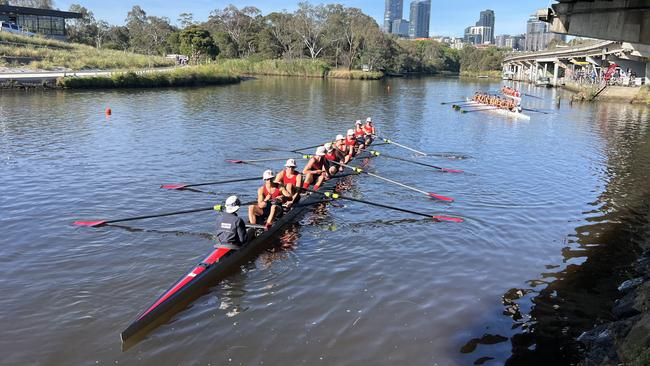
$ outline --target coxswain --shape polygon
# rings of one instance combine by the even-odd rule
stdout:
[[[303,170],[303,174],[305,177],[303,185],[303,189],[308,189],[311,184],[314,183],[314,190],[318,190],[323,183],[324,182],[329,179],[325,158],[326,151],[324,146],[319,146],[316,150],[315,155],[311,157],[306,165]]]
[[[275,175],[274,175],[272,170],[266,170],[263,174],[264,185],[258,189],[258,196],[257,203],[249,206],[249,222],[252,224],[256,224],[258,219],[266,221],[265,226],[269,228],[278,214],[282,212],[281,206],[283,197],[280,186],[274,182]]]
[[[347,132],[347,136],[345,140],[345,144],[348,148],[349,149],[348,154],[350,158],[354,157],[357,153],[357,141],[355,137],[354,136],[354,130],[350,129]]]
[[[241,203],[237,196],[234,195],[227,198],[224,206],[225,212],[220,211],[217,215],[216,224],[216,234],[215,236],[220,245],[225,246],[231,245],[232,246],[240,247],[247,242],[247,237],[246,226],[243,219],[237,216],[237,211],[239,210]]]
[[[350,161],[351,157],[349,154],[349,150],[350,150],[346,144],[345,143],[345,139],[343,135],[339,133],[336,137],[334,145],[335,153],[338,155],[339,159],[338,161],[342,162],[346,164]]]
[[[276,175],[274,182],[280,185],[280,189],[282,194],[285,198],[284,206],[288,208],[298,201],[300,197],[300,188],[302,185],[302,175],[296,171],[296,164],[295,159],[288,159],[285,164],[285,168]]]

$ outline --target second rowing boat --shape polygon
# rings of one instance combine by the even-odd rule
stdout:
[[[477,109],[477,111],[482,111],[491,112],[499,114],[503,116],[519,119],[530,120],[531,118],[530,116],[520,112],[512,112],[512,111],[500,108],[490,105],[477,102],[469,98],[466,98],[468,105],[466,106],[479,107],[482,109]]]

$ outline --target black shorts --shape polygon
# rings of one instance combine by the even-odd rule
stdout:
[[[263,211],[262,215],[256,216],[259,220],[266,220],[269,216],[271,211],[271,207],[273,206],[277,206],[276,211],[276,215],[275,219],[281,217],[283,212],[281,204],[276,201],[271,201],[273,202],[268,202]]]

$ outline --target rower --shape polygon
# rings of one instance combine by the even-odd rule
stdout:
[[[324,156],[326,163],[326,168],[329,175],[332,176],[339,172],[343,168],[336,164],[339,162],[339,158],[336,153],[333,144],[328,142],[324,146],[326,152]]]
[[[285,197],[286,201],[284,206],[288,208],[300,199],[300,188],[302,185],[302,175],[296,171],[296,164],[295,159],[288,159],[285,164],[285,168],[276,175],[274,182],[280,185],[280,189],[283,196]]]
[[[216,238],[222,246],[228,246],[228,245],[240,247],[247,242],[247,237],[246,226],[243,219],[237,216],[237,211],[239,210],[241,203],[237,196],[234,195],[227,198],[225,202],[225,212],[219,212],[216,221]]]
[[[347,136],[345,140],[345,144],[348,148],[349,149],[348,154],[350,158],[354,157],[357,153],[357,147],[356,149],[357,141],[354,137],[354,130],[350,129],[348,129],[347,134]]]
[[[266,170],[263,174],[264,185],[258,189],[258,196],[257,203],[249,206],[249,222],[256,225],[258,217],[261,220],[266,220],[265,225],[267,229],[271,226],[276,216],[282,213],[282,209],[278,207],[282,204],[282,193],[279,185],[273,181],[275,176],[271,170]]]
[[[373,142],[373,138],[376,134],[376,131],[372,121],[372,120],[371,116],[366,119],[366,123],[363,128],[365,135],[365,146],[367,147]]]
[[[305,175],[305,179],[303,185],[303,189],[308,189],[311,184],[314,183],[314,190],[318,190],[324,181],[328,180],[329,176],[327,170],[324,157],[326,153],[325,146],[319,146],[316,150],[315,155],[311,157],[306,165],[303,170],[303,174]]]
[[[345,165],[346,164],[350,161],[351,157],[349,155],[349,149],[347,145],[345,143],[345,139],[343,135],[339,133],[336,137],[334,146],[333,146],[338,157],[338,161],[342,161]]]

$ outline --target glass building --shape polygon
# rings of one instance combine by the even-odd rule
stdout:
[[[392,29],[394,21],[402,19],[403,11],[403,0],[386,0],[385,5],[384,22],[383,31],[386,33],[397,33]]]
[[[431,6],[431,0],[415,0],[410,3],[409,37],[414,38],[429,38],[429,29]]]
[[[65,39],[66,35],[65,20],[75,18],[81,18],[83,14],[72,12],[68,12],[55,10],[34,8],[5,5],[0,5],[0,21],[2,21],[16,24],[29,32],[42,34],[50,38]]]

